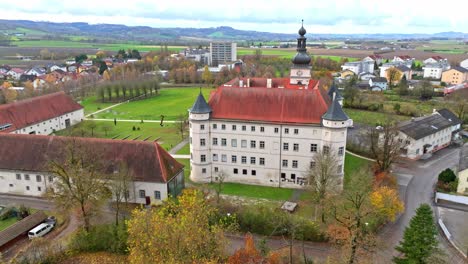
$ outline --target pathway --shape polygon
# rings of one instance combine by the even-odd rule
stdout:
[[[169,151],[170,155],[175,154],[187,144],[189,143],[189,139],[187,138],[184,139],[184,140],[179,143],[174,147],[170,150]]]
[[[363,159],[373,162],[377,161],[375,159],[371,159],[357,154],[349,151],[350,150],[346,150],[346,154],[347,153],[349,154],[360,158]]]
[[[92,118],[85,118],[85,120],[103,121],[114,122],[114,119],[110,119]],[[124,119],[117,119],[118,122],[141,122],[142,120]],[[158,120],[143,120],[144,124],[145,123],[159,123],[162,121]],[[183,121],[168,120],[164,120],[163,123],[178,123]]]
[[[126,101],[112,105],[103,109],[97,111],[89,114],[84,116],[86,117],[85,118],[89,117],[90,116],[94,115],[107,110],[115,107],[125,103],[126,103],[130,102],[128,100]]]
[[[175,154],[171,154],[172,157],[176,159],[190,159],[190,155],[183,155]]]

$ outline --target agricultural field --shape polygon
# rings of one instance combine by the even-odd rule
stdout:
[[[165,115],[165,120],[176,120],[179,115],[186,115],[189,108],[193,105],[200,90],[198,87],[192,87],[188,88],[163,88],[159,90],[159,95],[147,99],[123,104],[98,114],[94,115],[94,118],[114,119],[115,118],[119,119],[146,120],[161,120],[161,115]],[[89,112],[88,108],[96,109],[98,104],[96,100],[86,99],[84,104],[86,112]],[[209,94],[212,89],[208,88],[203,88],[202,91],[207,101],[209,97]]]
[[[277,56],[281,58],[291,58],[296,54],[296,50],[293,48],[288,49],[272,48],[263,48],[265,49],[260,49],[262,53],[262,55],[267,56]],[[254,55],[256,50],[259,50],[255,48],[238,48],[237,54],[240,58],[240,56],[249,55]],[[317,57],[319,56],[323,58],[328,58],[332,60],[337,61],[341,60],[343,56],[329,55],[318,55],[314,53],[309,52],[309,54],[313,57]],[[349,61],[354,61],[359,59],[355,58],[347,57]]]
[[[91,137],[115,139],[136,140],[157,141],[164,149],[169,150],[176,145],[182,140],[177,128],[174,123],[165,123],[163,127],[161,127],[159,122],[128,122],[118,121],[115,126],[113,121],[97,121],[87,120],[69,129],[56,132],[56,135],[67,136],[73,135],[83,137]],[[92,123],[96,126],[93,130],[91,127]]]
[[[468,53],[468,45],[467,45],[462,42],[461,42],[454,40],[432,40],[432,41],[421,43],[422,44],[416,48],[419,50],[431,52],[454,54],[464,54]]]

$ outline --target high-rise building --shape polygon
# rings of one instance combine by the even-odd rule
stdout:
[[[212,42],[214,43],[210,43],[210,47],[209,64],[212,66],[218,66],[218,64],[223,64],[235,61],[237,60],[237,45],[236,43],[226,42]]]

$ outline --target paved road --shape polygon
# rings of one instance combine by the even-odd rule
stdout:
[[[382,230],[379,236],[384,243],[381,250],[380,249],[374,258],[380,263],[390,263],[391,257],[398,253],[393,249],[399,242],[403,236],[404,229],[408,225],[411,218],[415,215],[415,210],[423,203],[427,203],[433,206],[433,187],[436,181],[439,172],[449,167],[455,167],[458,163],[458,158],[459,148],[446,148],[434,154],[430,159],[423,161],[402,161],[394,167],[394,172],[400,174],[413,176],[407,187],[406,194],[405,211],[396,222],[388,225]],[[449,255],[450,263],[467,263],[455,251],[441,235],[440,237],[440,244],[446,251]]]

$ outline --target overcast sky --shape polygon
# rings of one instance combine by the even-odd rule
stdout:
[[[78,22],[123,24],[132,26],[141,25],[156,27],[206,27],[229,26],[238,29],[285,33],[295,33],[300,26],[300,20],[304,18],[306,30],[310,33],[432,33],[448,31],[468,32],[468,18],[465,0],[447,0],[435,2],[427,0],[283,0],[195,0],[125,0],[18,0],[14,1],[0,0],[2,12],[0,19],[18,19],[59,22]]]

